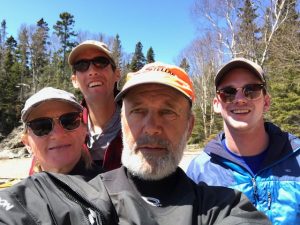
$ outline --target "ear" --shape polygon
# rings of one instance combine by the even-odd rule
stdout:
[[[114,73],[116,77],[116,82],[118,82],[120,80],[121,76],[120,70],[118,69],[116,69]]]
[[[271,96],[267,93],[264,97],[264,106],[263,111],[266,112],[270,109],[271,101]]]
[[[22,134],[21,139],[22,143],[26,146],[25,147],[30,154],[32,154],[33,153],[28,141],[28,135],[26,134]]]
[[[191,114],[188,122],[188,138],[191,136],[195,122],[195,118],[194,114]]]
[[[220,114],[221,112],[221,103],[217,97],[214,97],[213,102],[213,106],[214,112]]]
[[[77,78],[78,77],[74,74],[71,75],[71,80],[74,88],[78,89],[79,88]]]

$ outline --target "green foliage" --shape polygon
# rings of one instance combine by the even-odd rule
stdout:
[[[11,35],[7,40],[5,44],[6,50],[4,56],[4,72],[1,76],[0,83],[0,96],[1,100],[0,105],[0,132],[4,134],[8,134],[14,127],[18,125],[18,121],[20,104],[16,99],[18,99],[18,92],[15,91],[18,83],[19,83],[20,65],[17,60],[16,47],[17,49],[17,43]]]
[[[190,67],[190,66],[187,59],[185,58],[184,57],[181,61],[180,65],[178,66],[180,67],[186,71],[188,73],[189,73]]]
[[[147,52],[146,59],[147,57],[147,63],[151,63],[155,62],[155,56],[154,51],[152,47],[150,47]]]
[[[120,38],[118,34],[117,34],[114,40],[112,50],[112,54],[113,58],[115,61],[117,67],[120,68],[122,67],[122,47]]]
[[[73,47],[75,47],[78,43],[73,40],[73,39],[77,34],[74,30],[74,25],[75,23],[74,16],[67,12],[64,12],[59,15],[60,19],[53,27],[57,36],[58,36],[61,42],[62,47],[63,48],[58,51],[63,54],[62,55],[63,58],[62,63],[62,67],[60,68],[64,69],[68,66],[66,61],[67,57],[67,53],[69,53]]]
[[[280,82],[272,82],[270,86],[271,88],[272,101],[271,108],[269,114],[269,119],[281,127],[283,130],[288,131],[300,137],[300,74],[292,71],[289,71]]]
[[[240,21],[238,34],[236,36],[237,41],[238,45],[237,49],[239,53],[239,56],[242,56],[246,58],[254,60],[257,58],[258,50],[258,42],[257,44],[259,30],[255,22],[255,21],[258,16],[256,13],[256,8],[254,8],[252,3],[251,0],[244,0],[244,5],[243,7],[239,9],[239,14]]]
[[[145,57],[142,50],[143,48],[143,46],[141,42],[138,42],[136,45],[134,54],[132,58],[132,60],[130,66],[130,70],[134,72],[138,71],[139,70],[145,65],[146,61]]]

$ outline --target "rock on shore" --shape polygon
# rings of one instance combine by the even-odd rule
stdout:
[[[23,129],[22,125],[13,130],[8,136],[1,140],[0,145],[0,159],[18,158],[22,158],[28,156],[29,154],[28,152],[21,141],[21,135],[23,131]]]

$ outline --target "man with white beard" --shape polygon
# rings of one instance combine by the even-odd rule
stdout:
[[[255,208],[241,192],[222,187],[212,187],[200,182],[198,186],[191,180],[186,175],[178,166],[194,125],[194,116],[192,112],[192,106],[195,99],[193,84],[187,73],[179,67],[156,62],[146,65],[138,72],[128,74],[126,82],[121,91],[116,97],[116,101],[123,100],[121,115],[121,121],[123,138],[122,167],[118,169],[99,175],[102,179],[98,177],[90,182],[96,189],[103,180],[119,217],[119,224],[156,224],[165,225],[227,224],[270,224],[267,218]]]

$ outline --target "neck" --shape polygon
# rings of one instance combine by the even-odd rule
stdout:
[[[236,154],[243,156],[254,156],[259,154],[263,152],[268,146],[269,142],[269,138],[267,133],[265,130],[263,122],[261,127],[251,130],[251,129],[241,132],[242,131],[231,130],[226,127],[224,129],[226,140],[226,144],[228,148]]]
[[[95,128],[100,128],[101,130],[105,127],[112,117],[116,109],[116,105],[113,99],[107,101],[98,101],[97,103],[93,102],[90,102],[86,101],[87,106],[89,110],[89,116],[95,131]]]

